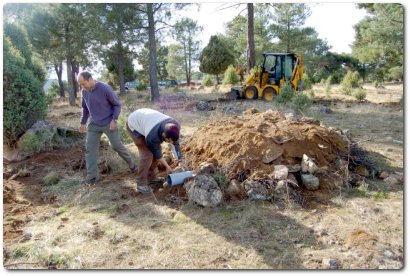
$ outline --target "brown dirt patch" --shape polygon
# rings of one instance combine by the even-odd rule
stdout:
[[[279,164],[287,165],[300,164],[304,153],[314,159],[318,166],[331,168],[335,166],[334,162],[339,158],[340,154],[347,155],[348,145],[337,132],[308,121],[298,121],[288,120],[280,112],[267,111],[262,113],[247,114],[240,117],[236,116],[212,122],[198,130],[183,147],[184,153],[191,159],[193,167],[197,167],[201,162],[210,162],[215,163],[223,169],[231,179],[242,171],[250,170],[250,174],[257,173],[268,174],[273,171],[274,165]]]
[[[355,229],[357,230],[352,231],[348,239],[348,244],[352,245],[351,246],[363,248],[367,249],[371,249],[377,241],[378,240],[376,236],[370,234],[365,231],[360,229]]]

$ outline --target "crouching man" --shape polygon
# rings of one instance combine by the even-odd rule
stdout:
[[[139,151],[139,163],[136,180],[137,184],[136,188],[137,192],[146,193],[152,193],[152,189],[147,185],[160,181],[162,181],[156,177],[158,161],[166,168],[167,175],[174,172],[162,155],[161,143],[166,142],[172,144],[171,148],[175,149],[174,153],[178,163],[182,160],[182,155],[179,144],[180,124],[173,118],[153,109],[146,108],[142,108],[131,113],[128,117],[127,129],[130,136],[133,140]]]

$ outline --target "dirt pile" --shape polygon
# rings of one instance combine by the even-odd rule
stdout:
[[[317,166],[326,170],[340,169],[341,156],[347,156],[348,148],[348,143],[338,131],[323,127],[312,121],[306,120],[294,120],[288,119],[281,113],[269,110],[262,113],[246,111],[242,117],[235,116],[212,122],[198,130],[183,146],[183,151],[194,167],[198,167],[203,162],[212,162],[225,172],[230,179],[235,178],[246,170],[250,174],[258,173],[267,175],[273,172],[275,165],[300,165],[304,154],[312,158]]]

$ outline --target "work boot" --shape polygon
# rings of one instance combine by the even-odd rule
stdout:
[[[98,181],[98,179],[96,178],[93,178],[89,179],[85,179],[80,182],[81,185],[95,185]]]
[[[144,183],[145,184],[140,183],[139,185],[137,182],[136,187],[136,191],[141,193],[144,194],[148,194],[153,193],[153,192],[152,188],[147,185]]]

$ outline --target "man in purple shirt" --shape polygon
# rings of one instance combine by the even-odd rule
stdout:
[[[93,184],[97,182],[99,177],[98,172],[98,156],[100,140],[103,133],[107,136],[113,149],[126,161],[129,167],[132,172],[136,171],[136,166],[132,157],[122,143],[120,139],[117,122],[121,109],[121,104],[112,87],[102,82],[93,79],[91,73],[84,71],[79,73],[77,80],[82,89],[82,114],[80,120],[80,133],[84,133],[87,128],[86,145],[86,163],[87,175],[82,184]],[[86,128],[86,122],[90,116],[90,122]]]

